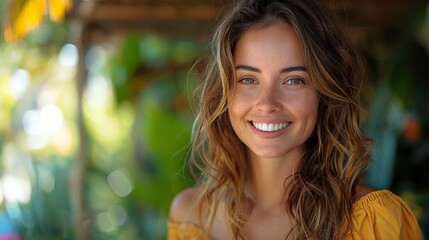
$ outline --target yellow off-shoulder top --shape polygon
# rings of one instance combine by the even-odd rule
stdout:
[[[344,240],[374,240],[383,239],[396,240],[421,240],[421,235],[419,226],[413,214],[401,198],[387,190],[380,190],[369,193],[354,203],[352,213],[352,228]],[[194,224],[184,223],[180,223],[168,221],[168,240],[209,240],[203,230]]]

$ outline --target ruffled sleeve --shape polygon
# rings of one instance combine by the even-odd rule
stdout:
[[[401,239],[420,240],[421,236],[419,226],[413,214],[401,198],[395,195],[391,192],[387,190],[380,190],[368,194],[356,202],[353,207],[352,220],[352,229],[346,240],[361,240],[380,239],[399,240]]]
[[[186,223],[178,223],[170,220],[169,222],[168,220],[168,240],[208,240],[208,238],[205,234],[203,230],[194,224]]]

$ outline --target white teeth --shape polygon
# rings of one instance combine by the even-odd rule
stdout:
[[[260,123],[252,122],[252,125],[256,128],[262,131],[270,132],[277,131],[286,127],[289,125],[289,122],[273,124],[271,123]]]

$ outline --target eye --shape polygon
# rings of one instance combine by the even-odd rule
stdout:
[[[249,78],[245,77],[247,78],[241,78],[239,81],[239,83],[246,85],[255,84],[257,83],[256,80],[252,79],[253,78]]]
[[[294,86],[299,85],[305,85],[305,81],[301,78],[296,77],[288,79],[285,83],[288,85]]]

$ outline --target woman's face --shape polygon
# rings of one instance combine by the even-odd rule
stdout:
[[[267,26],[255,27],[245,31],[237,43],[234,55],[234,61],[236,73],[236,85],[235,92],[231,92],[228,101],[228,113],[233,128],[237,136],[247,147],[249,154],[262,158],[277,158],[300,157],[303,151],[303,146],[315,128],[318,109],[319,97],[305,66],[300,41],[296,34],[286,23],[278,23]]]

